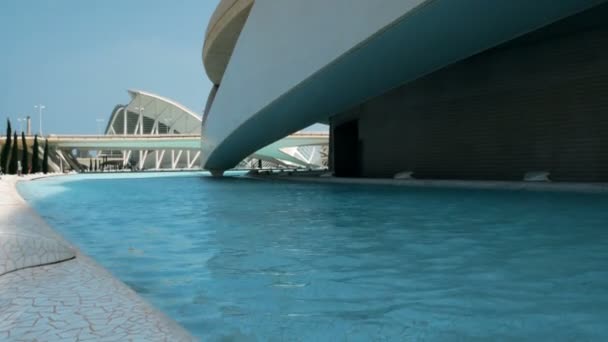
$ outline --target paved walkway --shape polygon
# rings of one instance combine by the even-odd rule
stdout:
[[[84,255],[55,232],[28,206],[15,189],[16,177],[2,176],[0,183],[0,340],[19,341],[131,341],[190,341],[195,339],[180,326],[147,303],[133,291],[92,260]]]

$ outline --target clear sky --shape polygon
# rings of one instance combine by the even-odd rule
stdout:
[[[211,84],[207,78],[202,65],[201,54],[205,28],[219,0],[0,0],[0,128],[4,133],[6,117],[10,117],[14,127],[18,129],[17,117],[32,116],[34,133],[38,131],[38,112],[32,107],[39,102],[46,106],[43,116],[43,133],[70,134],[78,133],[92,134],[97,132],[96,119],[108,120],[114,105],[129,103],[128,89],[141,89],[174,99],[198,113],[202,112]]]

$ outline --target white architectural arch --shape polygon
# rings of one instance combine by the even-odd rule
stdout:
[[[139,90],[128,90],[131,100],[128,105],[120,105],[115,107],[107,126],[105,135],[201,135],[201,118],[196,113],[175,101],[152,93]],[[104,151],[104,155],[116,157],[120,155],[124,167],[130,163],[140,169],[190,169],[200,167],[200,151],[196,149],[179,150],[173,149],[166,149],[146,150],[139,149],[135,150]]]
[[[193,111],[173,100],[152,93],[139,90],[128,90],[131,100],[128,105],[119,105],[114,108],[105,131],[106,135],[122,136],[126,138],[141,137],[154,138],[154,136],[180,139],[188,139],[194,136],[201,136],[202,118]],[[135,142],[130,142],[133,147],[129,149],[111,150],[104,150],[101,155],[116,159],[120,158],[123,166],[131,165],[140,169],[172,169],[170,170],[200,168],[200,163],[201,152],[200,145],[189,148],[166,148],[166,144],[160,144],[158,149],[148,149],[151,144],[144,144],[146,148]],[[296,133],[261,149],[250,157],[263,160],[274,164],[289,167],[320,167],[324,166],[321,155],[322,146],[328,146],[328,133]],[[88,146],[96,142],[77,142]],[[67,144],[75,147],[76,142],[70,140]],[[201,137],[203,144],[205,139]]]
[[[151,93],[138,90],[129,90],[128,92],[131,97],[131,102],[125,106],[117,106],[113,112],[105,134],[126,135],[181,134],[200,134],[201,130],[201,117],[191,110],[173,100]]]

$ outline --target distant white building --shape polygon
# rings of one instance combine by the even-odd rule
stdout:
[[[114,108],[105,131],[105,135],[153,136],[157,135],[186,136],[200,136],[202,122],[201,117],[191,110],[175,101],[152,93],[139,90],[128,90],[131,100],[128,105],[119,105]],[[246,168],[256,168],[261,165],[265,168],[288,167],[298,167],[317,168],[326,166],[328,137],[327,133],[303,133],[288,137],[258,151],[244,160],[239,166]],[[144,150],[139,149],[102,151],[99,156],[115,162],[119,166],[130,166],[140,169],[164,170],[171,169],[200,169],[200,148],[183,150],[179,149],[166,149]]]
[[[138,90],[128,90],[131,100],[129,104],[116,106],[112,113],[105,131],[105,135],[201,135],[201,118],[195,112],[172,100],[152,93]],[[124,166],[131,165],[140,169],[187,169],[200,168],[199,156],[201,151],[195,150],[137,150],[103,151],[100,156],[107,156],[111,158],[121,158]]]

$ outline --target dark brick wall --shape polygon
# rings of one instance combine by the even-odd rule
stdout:
[[[359,134],[361,153],[361,176],[366,177],[391,177],[399,171],[414,171],[417,178],[520,180],[526,171],[549,171],[554,181],[608,182],[608,23],[605,5],[460,62],[388,93],[332,118],[332,128],[347,120],[359,119]]]

